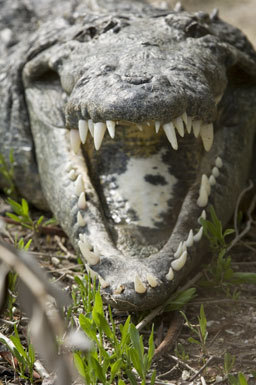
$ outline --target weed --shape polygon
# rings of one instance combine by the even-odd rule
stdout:
[[[7,200],[8,203],[11,207],[14,213],[7,212],[6,215],[13,220],[18,224],[30,230],[35,234],[39,232],[41,227],[42,226],[46,226],[57,222],[56,221],[53,217],[52,219],[46,220],[45,221],[44,216],[40,216],[38,219],[34,220],[32,219],[29,208],[28,202],[23,198],[21,199],[21,203],[19,203],[9,197]]]
[[[224,355],[224,372],[227,376],[229,374],[234,366],[235,362],[235,356],[232,355],[228,352],[227,351]]]
[[[13,150],[11,149],[9,153],[9,166],[7,163],[2,154],[0,154],[0,174],[3,176],[8,186],[3,189],[5,194],[12,197],[16,199],[18,195],[14,182],[14,163]]]
[[[249,272],[233,272],[231,257],[226,255],[229,244],[226,241],[226,237],[234,233],[234,229],[228,229],[224,231],[221,222],[217,217],[213,207],[211,205],[210,209],[211,221],[201,219],[205,235],[208,238],[213,251],[217,253],[217,261],[215,258],[210,265],[206,268],[207,280],[201,280],[200,283],[201,286],[222,288],[227,296],[235,299],[239,297],[239,290],[233,288],[234,285],[239,285],[243,283],[256,283],[256,274]]]
[[[181,343],[177,343],[174,351],[177,358],[181,359],[183,361],[188,361],[189,359],[189,355],[185,352],[185,348],[184,347]]]
[[[10,336],[10,340],[12,341],[13,345],[9,346],[7,342],[0,338],[0,341],[8,347],[12,354],[17,360],[17,368],[15,365],[14,369],[22,379],[29,380],[33,385],[34,379],[33,375],[33,371],[35,360],[35,353],[33,347],[29,341],[27,341],[28,348],[26,349],[23,347],[18,333],[16,325],[14,325],[14,335]]]
[[[131,320],[129,315],[124,325],[116,326],[112,316],[111,308],[108,306],[109,322],[104,314],[102,298],[94,282],[92,291],[90,288],[90,278],[82,280],[77,277],[75,279],[77,286],[73,291],[72,297],[77,308],[82,300],[84,308],[84,314],[79,314],[79,323],[81,328],[90,339],[94,342],[95,348],[91,353],[86,355],[79,351],[74,353],[74,359],[75,365],[79,372],[86,382],[92,385],[100,383],[107,385],[112,385],[114,380],[120,385],[124,384],[123,378],[127,377],[132,385],[138,384],[137,379],[143,385],[145,385],[148,378],[154,352],[153,329],[152,330],[148,342],[149,349],[146,353],[142,338]],[[150,380],[150,384],[154,385],[156,373],[154,371]],[[81,296],[78,292],[82,290]],[[90,299],[87,298],[90,292]]]
[[[244,374],[242,373],[238,373],[237,377],[236,377],[233,375],[229,374],[228,376],[228,380],[230,385],[248,385],[248,383]]]
[[[200,314],[198,317],[199,324],[198,325],[194,325],[190,323],[187,317],[183,311],[180,312],[183,316],[186,322],[185,324],[192,332],[197,338],[197,339],[193,337],[189,337],[188,340],[191,343],[197,344],[201,346],[201,349],[204,354],[206,353],[206,343],[208,335],[207,326],[207,320],[205,314],[203,305],[201,304],[200,310]]]

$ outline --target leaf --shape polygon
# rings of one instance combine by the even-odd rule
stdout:
[[[95,314],[100,313],[98,314],[104,315],[103,308],[103,304],[101,296],[99,292],[97,291],[95,294],[95,299],[93,308],[92,317],[94,320],[95,318]]]
[[[203,338],[204,340],[206,336],[206,334],[207,320],[205,314],[203,304],[201,304],[200,309],[200,313],[199,322],[201,334]]]
[[[130,336],[132,344],[139,356],[139,360],[142,365],[143,362],[143,351],[142,353],[140,338],[139,333],[135,326],[132,324],[130,324],[129,331],[130,332]]]
[[[149,369],[151,365],[151,364],[155,349],[154,342],[154,326],[152,326],[152,330],[149,338],[149,344],[148,342],[149,347],[148,352],[148,367],[147,365],[146,370],[150,370]]]
[[[89,366],[90,366],[94,369],[95,373],[99,379],[104,385],[106,381],[106,378],[104,374],[101,366],[97,360],[91,355],[90,357],[89,355]]]
[[[185,303],[186,304],[194,298],[196,297],[196,289],[194,288],[190,288],[186,290],[174,293],[170,298],[167,303],[164,309],[164,311],[168,311],[179,310],[184,307]]]
[[[189,337],[188,340],[191,344],[192,343],[200,345],[200,342],[192,337]]]
[[[239,378],[240,385],[248,385],[248,383],[244,374],[243,373],[239,373],[238,376],[238,380]]]
[[[154,368],[154,370],[151,377],[150,385],[154,385],[156,377],[156,371]]]
[[[96,330],[92,320],[82,314],[80,314],[79,317],[79,323],[86,335],[94,341],[98,343],[98,339],[96,334]]]
[[[75,366],[77,369],[80,375],[84,378],[86,377],[86,372],[84,362],[81,357],[79,353],[73,353],[73,357]]]
[[[144,372],[144,365],[143,358],[141,357],[139,352],[134,348],[130,348],[129,350],[129,354],[131,358],[132,364],[133,362],[134,367],[140,376],[142,378],[143,378]]]
[[[39,226],[40,226],[44,219],[44,216],[43,215],[41,216],[40,217],[37,221],[36,223],[38,227]]]
[[[110,382],[112,383],[114,379],[119,371],[123,364],[123,362],[122,358],[120,358],[116,361],[115,361],[113,365],[111,365],[111,373]]]
[[[22,207],[23,215],[27,217],[29,216],[29,208],[28,203],[23,197],[22,199]]]
[[[23,214],[23,210],[21,205],[17,202],[10,198],[8,198],[7,201],[8,203],[16,214],[21,215]]]
[[[122,337],[121,340],[121,344],[123,348],[124,344],[125,346],[129,337],[129,333],[130,321],[131,316],[129,315],[124,325],[121,325],[119,326]]]

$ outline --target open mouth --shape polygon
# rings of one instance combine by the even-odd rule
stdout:
[[[173,259],[162,276],[168,281],[173,281],[176,272],[182,270],[186,263],[189,249],[202,238],[203,230],[199,218],[206,218],[205,208],[208,204],[211,188],[215,185],[222,166],[222,159],[217,156],[208,174],[202,173],[198,184],[198,175],[205,152],[209,152],[212,147],[214,139],[213,123],[204,123],[198,119],[194,119],[185,113],[169,122],[151,121],[137,124],[132,122],[118,121],[94,122],[90,120],[79,120],[77,129],[70,129],[70,148],[76,154],[82,152],[87,164],[89,175],[101,202],[101,212],[106,229],[113,243],[124,258],[133,258],[143,260],[161,252],[170,239],[176,224],[185,199],[197,184],[197,194],[194,205],[198,210],[199,215],[193,227],[188,230],[173,250]],[[132,282],[136,293],[145,293],[148,287],[155,288],[160,284],[160,279],[150,270],[144,269],[143,276],[135,267]],[[86,211],[86,200],[85,187],[81,176],[76,176],[75,184],[78,210],[77,219],[79,226],[86,227],[87,221],[84,215]],[[83,234],[78,243],[81,252],[89,266],[96,267],[101,261],[101,253],[96,245],[95,250]],[[115,294],[121,293],[125,288],[125,282],[118,284],[114,289]],[[68,167],[69,177],[74,180],[73,170]],[[107,287],[110,282],[104,281],[103,285]]]

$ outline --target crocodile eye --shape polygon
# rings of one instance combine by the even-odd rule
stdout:
[[[209,29],[205,26],[195,21],[193,21],[185,27],[186,36],[194,38],[199,38],[204,36],[210,33]]]

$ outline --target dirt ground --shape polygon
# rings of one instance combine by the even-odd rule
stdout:
[[[201,304],[203,303],[206,315],[208,335],[203,352],[202,346],[188,342],[189,337],[196,337],[187,326],[183,326],[174,338],[175,344],[170,342],[170,349],[161,356],[153,365],[157,371],[157,377],[156,384],[183,385],[188,384],[192,385],[229,384],[224,367],[224,354],[228,352],[231,356],[235,357],[235,361],[230,370],[235,376],[239,372],[244,373],[249,385],[256,384],[255,372],[256,371],[256,285],[241,285],[239,289],[239,295],[234,292],[228,295],[221,290],[213,289],[198,288],[198,296],[186,307],[186,315],[191,323],[198,324],[198,318]],[[214,8],[219,8],[221,18],[241,28],[256,47],[256,28],[255,24],[256,10],[256,0],[184,0],[182,3],[188,11],[203,10],[209,12]],[[67,281],[72,285],[72,278],[79,269],[73,257],[73,251],[66,238],[48,234],[42,235],[38,241],[38,246],[34,253],[44,267],[51,272],[56,279]],[[235,246],[229,254],[232,258],[234,271],[256,272],[256,224],[254,220],[246,237]],[[167,313],[156,318],[156,344],[166,338],[167,331],[173,328],[173,313]],[[4,360],[0,358],[0,384],[13,384],[19,382],[14,382]],[[8,333],[8,325],[2,324],[1,333]],[[11,227],[10,232],[22,231],[16,227]],[[176,2],[170,0],[169,4],[173,6]],[[25,232],[24,237],[29,238],[29,234]]]

